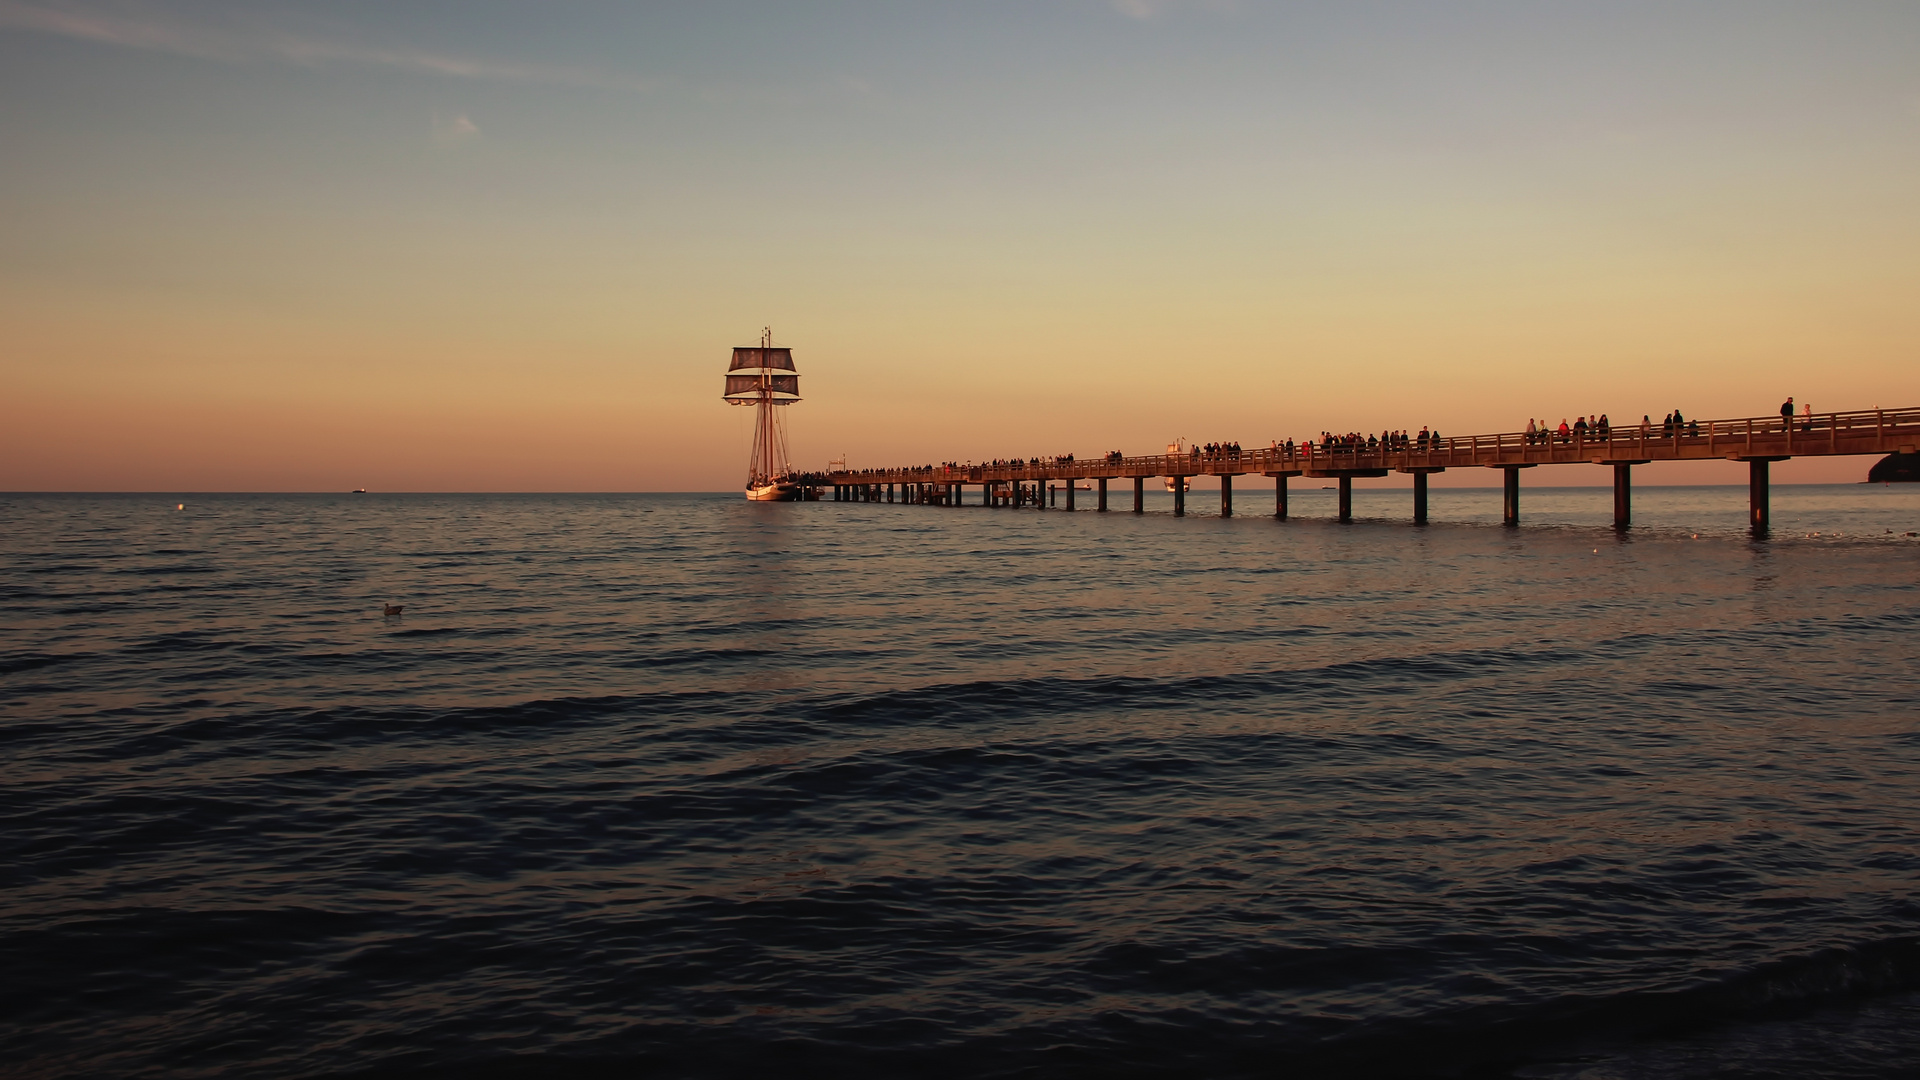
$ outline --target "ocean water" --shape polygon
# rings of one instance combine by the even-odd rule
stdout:
[[[1332,493],[1295,488],[1292,521],[1274,522],[1266,488],[1243,484],[1232,520],[1198,492],[1185,519],[1156,491],[1145,515],[867,504],[749,505],[736,496],[0,496],[0,536],[0,1077],[933,1075],[937,1076],[1876,1077],[1920,1074],[1920,490],[1868,486],[1776,488],[1770,538],[1747,536],[1743,488],[1640,488],[1633,531],[1613,533],[1608,490],[1526,490],[1521,529],[1499,527],[1499,492],[1434,489],[1430,527],[1408,525],[1407,492],[1359,491],[1353,525],[1330,522]]]

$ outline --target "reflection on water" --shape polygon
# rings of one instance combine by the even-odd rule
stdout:
[[[1499,527],[1499,491],[1432,490],[1432,526],[1413,528],[1407,492],[1357,490],[1355,524],[1332,523],[1332,493],[1294,490],[1292,522],[1273,522],[1245,484],[1235,518],[1175,517],[1159,492],[1144,515],[833,504],[749,504],[735,496],[192,497],[14,496],[0,502],[0,735],[7,743],[3,1053],[19,1075],[315,1075],[445,1064],[469,1074],[514,1058],[702,1076],[805,1068],[971,1076],[999,1072],[1368,1075],[1686,1076],[1710,1060],[1778,1061],[1789,1074],[1874,1076],[1918,1063],[1920,747],[1913,668],[1920,491],[1884,487],[1776,488],[1772,539],[1745,535],[1745,489],[1637,489],[1633,532],[1615,535],[1605,489],[1527,489],[1520,530]]]

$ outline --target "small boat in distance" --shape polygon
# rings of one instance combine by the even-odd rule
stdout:
[[[351,493],[358,494],[362,494],[367,493],[367,489],[363,488],[353,489]]]
[[[759,347],[734,347],[722,399],[733,405],[752,405],[756,410],[755,431],[745,491],[749,501],[797,501],[804,498],[806,490],[788,460],[783,407],[798,401],[798,376],[789,348],[772,346],[770,328],[765,328]]]

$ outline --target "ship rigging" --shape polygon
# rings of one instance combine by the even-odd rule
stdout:
[[[734,347],[723,397],[730,405],[751,406],[755,409],[754,438],[746,485],[746,498],[755,501],[795,501],[805,497],[806,488],[790,464],[784,422],[784,407],[798,401],[798,376],[789,348],[772,346],[770,328],[765,328],[759,347]]]

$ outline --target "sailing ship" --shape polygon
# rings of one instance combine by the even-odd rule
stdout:
[[[773,346],[769,327],[765,329],[759,347],[734,347],[723,397],[730,405],[751,406],[756,410],[753,444],[745,489],[749,501],[797,501],[804,497],[805,489],[789,463],[783,408],[799,400],[797,372],[789,348]]]

